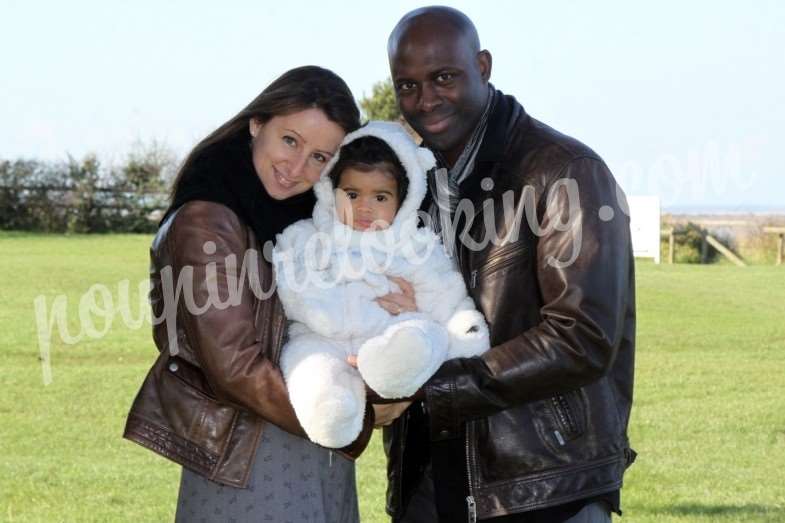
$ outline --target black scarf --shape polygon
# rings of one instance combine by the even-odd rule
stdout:
[[[176,210],[188,201],[199,200],[221,203],[231,209],[244,223],[252,228],[262,248],[268,240],[274,243],[275,236],[291,224],[302,219],[311,217],[315,203],[315,196],[311,190],[284,200],[276,200],[267,193],[253,165],[250,143],[251,138],[246,130],[233,137],[208,147],[197,156],[184,174],[177,188],[172,202],[161,222],[162,223]]]

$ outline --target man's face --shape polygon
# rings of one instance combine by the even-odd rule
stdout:
[[[390,58],[391,74],[401,112],[407,121],[429,146],[444,154],[448,162],[454,163],[471,135],[484,109],[488,93],[487,83],[490,72],[490,55],[485,51],[477,53],[459,36],[445,35],[445,31],[422,30],[418,26],[408,31],[391,50]]]

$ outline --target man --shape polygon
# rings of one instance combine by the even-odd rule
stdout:
[[[430,199],[426,206],[449,249],[453,251],[472,296],[490,325],[492,348],[480,357],[447,361],[423,388],[425,395],[384,431],[388,459],[388,511],[396,522],[464,521],[519,522],[610,521],[610,511],[620,513],[619,494],[624,470],[635,459],[626,434],[632,399],[635,319],[633,260],[624,198],[603,161],[588,147],[530,117],[513,97],[502,94],[490,84],[492,54],[481,49],[476,29],[464,14],[450,7],[428,7],[409,12],[395,27],[387,42],[391,74],[402,115],[447,169],[429,179]]]

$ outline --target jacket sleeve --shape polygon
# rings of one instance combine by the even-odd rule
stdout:
[[[184,206],[175,218],[169,238],[175,281],[182,281],[184,298],[178,299],[178,321],[182,322],[188,340],[208,381],[219,399],[241,406],[289,432],[299,436],[306,437],[296,417],[280,370],[266,355],[271,352],[261,345],[255,325],[255,298],[248,282],[238,278],[249,243],[248,230],[231,210],[219,204],[204,202],[192,202]],[[369,427],[358,437],[359,448],[350,446],[342,450],[349,455],[358,454],[367,443]],[[372,426],[372,419],[365,426]]]
[[[626,205],[622,209],[619,200],[624,198],[604,163],[598,159],[583,158],[570,161],[552,184],[550,203],[540,208],[540,229],[536,247],[537,277],[542,299],[539,324],[478,357],[454,359],[446,362],[425,386],[427,407],[431,415],[431,438],[448,439],[458,436],[463,421],[482,417],[534,400],[548,397],[561,390],[579,388],[601,378],[613,363],[624,328],[627,301],[632,295],[630,288],[631,266],[633,262]]]

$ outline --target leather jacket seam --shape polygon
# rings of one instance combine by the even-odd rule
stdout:
[[[256,458],[261,438],[265,425],[267,422],[258,416],[254,416],[256,419],[256,423],[257,427],[256,434],[248,462],[254,465]],[[249,466],[245,468],[245,474],[243,475],[242,484],[247,487],[254,466]]]
[[[515,505],[505,506],[505,511],[495,511],[483,512],[482,516],[485,518],[490,517],[495,517],[510,514],[510,511],[522,512],[529,510],[543,509],[557,506],[605,493],[612,492],[621,488],[623,483],[622,481],[616,481],[607,485],[588,490],[583,490],[577,493],[569,494],[556,498],[549,499],[547,503],[542,501],[525,503],[520,505]]]
[[[533,474],[528,476],[524,479],[515,479],[478,485],[476,488],[479,490],[496,488],[511,485],[548,480],[569,474],[573,474],[600,467],[616,462],[623,462],[625,459],[623,453],[618,456],[604,458],[575,466],[569,466],[541,473],[537,475]]]
[[[567,178],[564,174],[568,169],[579,161],[586,160],[594,162],[602,167],[607,168],[607,166],[602,159],[597,156],[583,154],[567,160],[552,179],[549,179],[540,198],[543,202],[547,200],[547,195],[554,183],[562,179],[575,179],[574,175]],[[584,212],[598,211],[598,208],[591,208],[582,203],[581,207]]]
[[[234,410],[230,427],[227,436],[224,440],[220,453],[218,455],[218,463],[213,472],[210,479],[214,480],[220,469],[221,464],[223,464],[226,457],[226,453],[229,445],[232,439],[239,415],[239,411],[236,409],[232,409]],[[203,409],[202,418],[207,414]]]
[[[602,160],[599,157],[591,155],[586,154],[582,154],[570,158],[564,161],[564,163],[558,170],[555,174],[554,180],[549,180],[549,185],[560,179],[564,177],[563,174],[573,165],[578,162],[582,160],[589,160],[598,162],[602,164]]]
[[[206,455],[209,462],[209,466],[190,458],[181,452],[173,452],[167,448],[161,449],[164,456],[175,457],[183,461],[188,461],[194,466],[210,470],[212,474],[216,470],[218,463],[218,456],[201,446],[173,433],[164,427],[142,415],[136,412],[131,412],[130,419],[136,418],[138,423],[148,425],[153,428],[174,438],[183,440],[187,444],[193,446]],[[144,426],[131,426],[126,429],[126,436],[133,436],[133,441],[152,450],[156,450],[160,445],[153,440],[142,433]],[[135,425],[132,422],[128,425]]]

